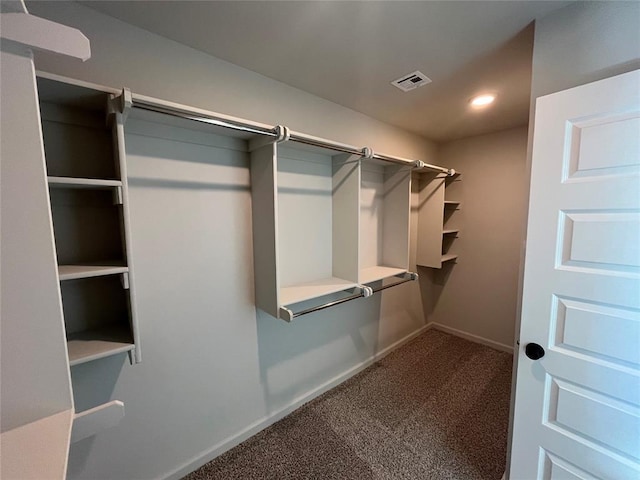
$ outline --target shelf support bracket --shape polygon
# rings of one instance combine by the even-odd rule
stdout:
[[[129,276],[128,272],[123,272],[121,275],[121,282],[123,289],[128,290],[130,287]]]
[[[364,159],[373,159],[373,158],[375,154],[374,150],[369,147],[365,147],[362,149],[361,158]]]
[[[123,191],[121,186],[119,186],[114,189],[113,194],[113,201],[114,205],[123,205]]]

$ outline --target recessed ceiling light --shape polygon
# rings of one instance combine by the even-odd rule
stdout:
[[[489,105],[495,101],[496,95],[494,94],[483,94],[473,97],[470,101],[471,106],[478,108],[479,107],[484,107]]]

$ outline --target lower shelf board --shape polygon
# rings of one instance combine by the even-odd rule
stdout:
[[[2,454],[1,476],[6,479],[39,480],[46,478],[51,479],[63,479],[66,475],[68,450],[73,418],[73,410],[69,409],[11,430],[4,432],[0,435],[0,447]]]
[[[337,277],[330,277],[309,282],[281,288],[280,291],[280,305],[289,305],[342,291],[357,286],[357,284]]]
[[[402,274],[408,271],[405,269],[392,267],[380,266],[375,266],[366,268],[360,270],[360,283],[365,284],[380,280]]]
[[[128,267],[124,266],[98,265],[59,265],[58,269],[60,281],[69,280],[88,278],[100,276],[113,275],[128,272]]]
[[[73,334],[68,336],[67,345],[69,358],[71,366],[133,350],[135,347],[130,329],[123,326],[110,326],[105,328],[95,329]]]

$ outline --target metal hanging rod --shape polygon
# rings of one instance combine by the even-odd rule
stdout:
[[[415,160],[405,159],[399,157],[391,156],[383,154],[375,153],[373,156],[374,159],[380,160],[393,163],[406,164],[413,164],[415,168],[420,169],[426,169],[441,172],[451,176],[455,174],[455,170],[442,167],[430,164],[424,162],[419,160]]]
[[[311,313],[329,308],[333,306],[341,304],[358,298],[365,297],[366,293],[364,289],[362,291],[356,294],[337,300],[323,304],[319,306],[313,307],[297,312],[293,312],[292,317],[294,318]]]
[[[222,127],[258,135],[277,138],[281,127],[275,127],[251,122],[237,118],[160,100],[142,95],[131,94],[132,107],[193,121]],[[346,153],[363,156],[366,151],[370,152],[370,158],[396,164],[404,165],[419,169],[426,169],[454,175],[454,170],[428,164],[419,160],[414,160],[376,153],[367,149],[360,149],[353,146],[311,136],[296,132],[290,131],[287,139],[290,141]]]
[[[406,283],[418,279],[418,274],[413,272],[407,272],[394,276],[401,279],[401,281],[373,289],[375,288],[364,285],[357,287],[360,291],[347,297],[325,303],[320,305],[296,312],[293,311],[286,307],[280,307],[281,316],[279,317],[289,322],[300,316],[319,311],[359,298],[368,297],[377,292]]]
[[[238,120],[222,116],[204,115],[200,113],[190,112],[184,110],[180,110],[142,101],[134,97],[132,107],[144,110],[168,115],[193,121],[222,127],[254,134],[275,137],[277,133],[271,128],[265,127],[261,127],[251,124],[242,122]]]
[[[330,149],[333,150],[356,155],[362,155],[363,150],[353,146],[330,141],[306,135],[296,132],[290,132],[289,140],[295,142],[317,147]]]
[[[402,284],[415,280],[415,278],[411,276],[397,282],[387,285],[376,288],[373,289],[373,293],[376,293],[383,290]]]

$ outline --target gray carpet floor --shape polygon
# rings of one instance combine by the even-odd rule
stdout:
[[[429,330],[359,374],[300,408],[285,418],[187,476],[185,480],[323,479],[362,480],[410,479],[415,480],[500,480],[505,468],[512,356],[435,330]]]

